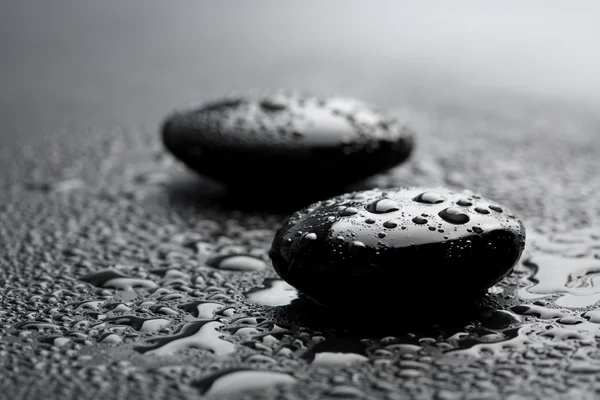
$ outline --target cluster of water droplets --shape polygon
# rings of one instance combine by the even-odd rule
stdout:
[[[210,211],[171,216],[154,224],[138,203],[159,195],[171,178],[150,168],[148,173],[124,178],[123,189],[105,188],[98,192],[77,180],[58,180],[24,185],[26,190],[54,198],[92,194],[102,199],[96,214],[73,216],[76,229],[48,224],[45,230],[25,227],[21,263],[36,265],[36,273],[25,277],[3,271],[0,298],[0,357],[5,363],[8,380],[32,369],[62,382],[82,375],[89,387],[115,388],[119,378],[132,387],[151,387],[154,380],[170,379],[205,395],[221,396],[253,389],[265,390],[294,385],[294,390],[348,398],[374,396],[400,399],[401,395],[450,397],[464,390],[465,381],[476,394],[495,393],[496,387],[517,388],[524,395],[522,383],[533,377],[530,394],[539,396],[552,391],[577,397],[576,386],[595,384],[600,365],[597,349],[600,316],[598,306],[599,236],[593,229],[558,232],[528,232],[528,249],[514,274],[490,290],[495,305],[459,327],[445,324],[419,330],[400,305],[381,304],[384,315],[402,328],[382,333],[358,333],[293,324],[272,311],[292,306],[298,296],[294,289],[274,276],[266,256],[278,219],[243,215],[211,219]],[[461,210],[463,206],[483,215],[506,212],[492,208],[493,204],[480,205],[473,195],[443,207]],[[363,211],[347,203],[332,219],[349,218]],[[378,233],[401,230],[405,221],[390,218]],[[355,315],[355,322],[367,331],[374,322],[368,314]],[[437,213],[411,215],[409,220],[441,218],[448,224],[455,224]],[[388,201],[374,205],[385,214],[399,211]],[[302,235],[308,245],[320,237],[309,230]],[[460,222],[462,213],[451,210],[446,217]],[[59,242],[47,253],[33,250]],[[434,195],[426,194],[421,198],[439,205]],[[68,233],[59,241],[54,231]],[[437,314],[420,316],[434,322]],[[98,213],[106,212],[111,217],[104,219]],[[469,222],[462,223],[479,234]]]
[[[349,98],[339,97],[329,98],[309,95],[291,91],[276,91],[278,92],[256,94],[245,97],[232,97],[205,106],[196,112],[192,113],[187,117],[195,119],[194,126],[202,125],[205,130],[219,133],[219,141],[225,144],[243,146],[245,140],[262,142],[265,146],[274,145],[289,145],[300,146],[304,144],[315,145],[329,144],[343,145],[345,154],[350,154],[357,151],[364,151],[365,142],[376,147],[379,143],[372,139],[394,141],[401,137],[411,138],[412,132],[398,120],[362,102]],[[230,135],[234,131],[236,135]]]
[[[371,246],[375,245],[380,247],[412,245],[445,241],[471,235],[481,234],[510,226],[518,227],[516,217],[495,204],[490,204],[474,193],[467,191],[451,193],[451,200],[434,191],[422,192],[415,188],[412,201],[398,200],[393,193],[382,190],[375,190],[360,192],[313,204],[302,213],[297,213],[290,218],[289,225],[293,225],[316,211],[322,215],[321,224],[332,224],[333,240],[338,240],[341,246],[345,241],[352,247]],[[374,231],[378,225],[381,229],[372,238],[368,237],[366,241],[356,240],[357,233]],[[301,242],[307,245],[319,226],[315,226],[315,231],[303,231]],[[367,202],[367,206],[362,205]]]

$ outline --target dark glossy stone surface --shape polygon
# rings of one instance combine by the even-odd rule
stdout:
[[[234,188],[252,187],[270,191],[282,187],[298,191],[315,190],[353,183],[402,163],[410,154],[413,144],[413,133],[396,118],[357,100],[340,97],[321,98],[289,92],[279,91],[260,96],[231,97],[193,109],[172,114],[163,122],[162,133],[164,144],[173,155],[192,169]]]
[[[413,297],[443,300],[464,294],[466,298],[481,294],[511,272],[524,248],[525,230],[521,222],[506,208],[467,191],[452,192],[442,188],[431,189],[411,188],[354,192],[316,203],[292,215],[275,236],[270,253],[276,271],[285,280],[303,293],[322,304],[339,304],[380,300],[391,300]],[[491,211],[486,214],[476,211],[477,208]]]

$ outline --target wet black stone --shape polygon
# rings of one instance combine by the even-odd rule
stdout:
[[[283,188],[300,191],[324,189],[353,183],[396,166],[408,158],[413,146],[412,132],[397,119],[357,100],[339,97],[321,98],[285,92],[275,92],[261,96],[228,98],[194,109],[178,112],[166,118],[162,127],[163,143],[171,153],[190,168],[235,189],[253,188],[255,193],[260,190],[272,191]]]
[[[525,230],[520,220],[508,218],[506,213],[481,214],[474,209],[490,207],[490,202],[483,197],[473,197],[473,206],[459,208],[454,204],[473,193],[469,191],[454,192],[442,188],[430,189],[411,188],[407,189],[370,190],[350,193],[316,203],[292,215],[277,232],[270,253],[276,272],[285,280],[313,300],[326,305],[339,305],[383,300],[396,301],[430,299],[448,301],[458,297],[471,298],[479,296],[511,272],[522,253],[525,241]],[[443,201],[427,203],[419,201],[425,192],[439,194]],[[384,213],[376,212],[378,204],[389,205]],[[301,239],[308,234],[317,239],[307,243]],[[347,213],[348,208],[357,212]]]

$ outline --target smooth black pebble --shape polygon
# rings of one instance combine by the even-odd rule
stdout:
[[[283,188],[297,192],[318,191],[325,188],[340,187],[356,182],[400,164],[409,156],[413,146],[413,135],[410,129],[397,119],[357,100],[339,97],[323,98],[301,95],[282,91],[268,94],[261,97],[241,97],[229,98],[194,109],[178,112],[165,119],[162,128],[163,143],[171,153],[190,168],[225,184],[231,188],[259,190],[273,192]]]
[[[319,202],[293,214],[276,233],[270,253],[276,272],[286,281],[308,297],[323,305],[342,305],[370,303],[374,301],[397,301],[431,299],[439,303],[479,297],[511,272],[521,256],[525,243],[525,228],[518,219],[507,217],[512,214],[505,206],[500,207],[504,212],[480,213],[477,209],[501,209],[498,205],[469,191],[452,191],[442,188],[405,188],[384,190],[378,189],[350,193]]]

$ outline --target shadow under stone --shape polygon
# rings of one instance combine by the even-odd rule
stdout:
[[[362,335],[385,335],[396,336],[410,333],[422,335],[447,336],[463,330],[468,325],[478,326],[490,329],[504,329],[518,325],[520,320],[507,311],[513,304],[501,297],[490,294],[477,299],[456,302],[415,304],[389,303],[354,305],[346,307],[323,307],[301,295],[289,305],[271,308],[265,312],[273,322],[288,326],[341,333],[341,332]]]
[[[166,187],[171,203],[174,207],[196,207],[203,210],[207,208],[216,209],[220,211],[236,211],[250,213],[265,213],[286,216],[315,202],[348,192],[367,189],[367,181],[349,186],[342,186],[332,185],[325,187],[314,186],[302,188],[292,188],[288,186],[283,186],[276,182],[269,184],[262,182],[250,182],[246,185],[229,188],[218,182],[206,177],[190,175],[170,182]]]

